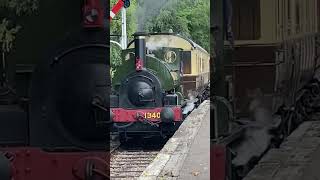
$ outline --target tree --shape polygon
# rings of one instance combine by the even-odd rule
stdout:
[[[191,39],[207,50],[211,49],[210,48],[209,41],[209,31],[210,23],[209,25],[210,5],[209,0],[186,0],[182,1],[176,1],[169,6],[165,6],[160,12],[157,16],[150,18],[146,24],[145,22],[145,29],[150,32],[168,32],[169,28],[173,30],[173,32],[178,33],[187,37]]]
[[[195,6],[192,8],[191,12],[189,28],[190,32],[191,38],[192,39],[208,51],[210,50],[210,5],[209,0],[198,0]]]
[[[122,63],[121,52],[121,48],[118,46],[112,43],[111,46],[110,50],[111,62],[111,76],[112,78],[116,70],[116,67],[120,66]]]
[[[191,39],[207,50],[210,50],[209,37],[209,17],[210,13],[209,8],[210,4],[209,0],[155,0],[141,1],[141,4],[138,4],[138,0],[131,0],[131,6],[127,10],[127,34],[129,35],[129,39],[132,40],[132,35],[137,29],[138,23],[142,23],[136,18],[142,18],[143,21],[141,29],[150,32],[168,32],[170,28],[175,32]],[[111,52],[110,54],[112,71],[113,70],[122,63],[120,49],[115,46],[111,46]],[[111,23],[110,33],[120,35],[121,33],[121,20],[113,20]],[[111,7],[115,4],[117,0],[111,0]],[[118,41],[120,39],[112,39]]]

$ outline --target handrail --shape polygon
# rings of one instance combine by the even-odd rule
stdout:
[[[110,40],[110,42],[115,44],[118,45],[122,50],[122,47],[120,43],[112,40]]]

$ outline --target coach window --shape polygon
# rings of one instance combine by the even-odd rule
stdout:
[[[316,1],[316,10],[315,17],[317,25],[317,26],[316,29],[317,27],[316,31],[320,31],[320,2],[318,1]]]
[[[299,34],[301,30],[300,27],[300,5],[299,0],[297,0],[295,3],[295,9],[296,13],[295,11],[296,17],[296,33]]]
[[[191,74],[191,52],[189,51],[184,51],[181,53],[183,53],[182,55],[182,59],[183,63],[182,61],[183,74]]]
[[[312,23],[311,21],[312,27],[311,25],[312,31],[312,32],[316,32],[317,24],[316,19],[318,18],[317,11],[317,7],[316,9],[317,5],[317,0],[313,0],[309,3],[311,3],[311,9],[312,9],[311,13],[312,19],[311,17]]]
[[[277,39],[281,39],[282,35],[281,31],[282,29],[281,14],[281,10],[282,4],[281,6],[280,0],[277,0],[277,12],[276,10],[277,14]]]
[[[203,58],[201,53],[201,74],[203,71]]]
[[[232,18],[232,27],[234,34],[235,41],[236,40],[256,40],[260,38],[261,34],[261,14],[260,0],[247,0],[243,1],[239,0],[232,0],[233,15]]]
[[[288,3],[287,10],[287,15],[288,27],[287,31],[288,29],[287,33],[289,37],[292,33],[292,29],[295,27],[293,27],[293,23],[291,13],[291,0],[288,0],[287,3]]]
[[[196,60],[195,58],[196,64],[196,70],[198,73],[199,67],[198,54],[196,54]]]
[[[199,54],[199,73],[201,73],[201,54]]]
[[[203,72],[202,71],[202,59],[201,54],[199,59],[200,63],[200,72],[199,73]]]
[[[310,32],[310,27],[309,29],[310,22],[309,11],[310,11],[309,7],[310,9],[309,4],[308,2],[311,0],[306,1],[308,0],[306,0],[305,3],[305,9],[306,15],[305,13],[306,17],[306,31],[307,33]]]

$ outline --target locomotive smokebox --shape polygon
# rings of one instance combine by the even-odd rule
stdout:
[[[135,39],[135,61],[136,71],[140,71],[145,68],[146,62],[146,41],[145,39],[148,34],[143,32],[137,32],[133,35]]]

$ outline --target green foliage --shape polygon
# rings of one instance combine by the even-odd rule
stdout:
[[[127,28],[127,34],[130,36],[135,32],[137,28],[136,21],[136,15],[137,1],[135,0],[130,0],[131,3],[130,7],[126,9]],[[115,19],[111,21],[111,23],[110,34],[114,34],[121,35],[121,12],[119,12],[115,17]],[[110,0],[110,7],[113,7],[116,3],[119,0]]]
[[[151,10],[146,7],[138,9],[138,0],[131,0],[131,6],[127,10],[127,33],[129,36],[128,43],[134,37],[130,36],[136,31],[138,27],[137,22],[138,22],[137,17],[139,14],[138,10],[149,14],[148,18],[147,16],[142,18],[148,22],[143,22],[143,29],[149,32],[168,32],[171,28],[174,33],[178,33],[191,39],[207,50],[211,49],[210,48],[209,41],[209,30],[210,0],[173,0],[167,1],[155,0],[149,0],[149,5],[153,3],[152,1],[156,4],[161,4],[161,10],[157,13],[145,12],[144,9]],[[115,47],[116,46],[111,46],[111,51],[110,55],[111,61],[112,72],[114,72],[116,67],[122,64],[121,54],[120,49]],[[121,12],[114,18],[120,20],[113,20],[111,23],[110,33],[112,34],[121,35]],[[113,6],[118,0],[110,0],[110,7],[114,7]],[[119,39],[113,39],[115,40],[119,42]],[[140,13],[141,18],[141,12]]]
[[[192,8],[192,11],[190,17],[190,21],[189,28],[192,41],[193,40],[208,51],[210,50],[210,5],[209,0],[199,0],[196,5]]]
[[[170,9],[165,9],[160,12],[159,16],[157,16],[153,18],[146,23],[146,25],[145,29],[150,32],[168,32],[169,28],[173,30],[173,32],[179,33],[182,35],[189,36],[190,33],[188,27],[188,21],[177,13],[180,13]]]
[[[21,28],[20,26],[15,24],[11,18],[14,18],[23,15],[27,15],[31,14],[38,9],[38,0],[1,0],[0,3],[0,12],[7,12],[3,14],[5,14],[10,17],[0,19],[0,42],[1,48],[0,50],[3,52],[9,52],[12,47],[16,35],[20,29]]]
[[[133,37],[131,35],[135,32],[137,27],[136,22],[136,18],[135,18],[137,2],[136,0],[131,0],[131,4],[129,8],[126,9],[127,26],[128,42],[130,42],[131,41]],[[121,51],[121,49],[117,46],[115,44],[111,43],[110,54],[111,66],[111,70],[112,78],[116,68],[117,67],[122,64]],[[113,35],[121,35],[121,12],[119,12],[111,22],[110,30],[110,34]],[[111,0],[110,2],[110,6],[111,8],[115,5],[118,0]],[[119,38],[118,38],[113,39],[119,42]]]
[[[159,15],[149,19],[144,28],[151,32],[168,32],[170,28],[174,32],[185,36],[191,39],[207,50],[209,50],[210,45],[209,44],[209,26],[210,4],[209,0],[186,0],[182,1],[180,0],[161,10]]]
[[[121,65],[122,63],[121,52],[121,48],[118,46],[114,44],[111,44],[110,52],[111,58],[111,76],[112,78],[116,70],[114,69],[117,67]]]

